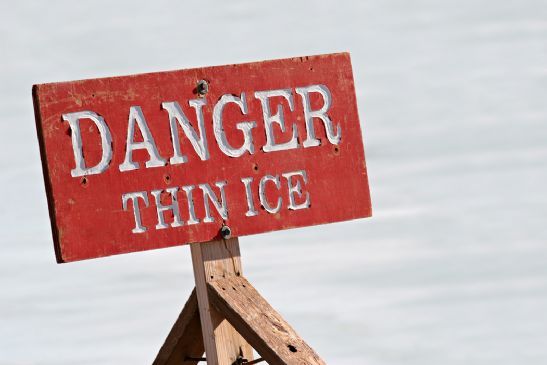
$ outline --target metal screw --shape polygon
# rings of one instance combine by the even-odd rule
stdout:
[[[221,235],[223,238],[224,239],[230,239],[232,234],[231,229],[227,226],[223,226],[220,231]]]
[[[197,93],[201,96],[203,96],[208,93],[209,89],[209,85],[207,81],[205,80],[199,80],[197,84]]]

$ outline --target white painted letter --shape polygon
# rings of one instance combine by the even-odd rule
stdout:
[[[209,184],[199,184],[200,189],[203,191],[203,197],[206,215],[206,216],[203,220],[204,223],[209,223],[214,221],[210,211],[209,201],[213,203],[217,211],[224,220],[228,219],[228,214],[224,189],[224,186],[228,183],[225,181],[219,181],[214,184],[220,189],[221,199],[220,203],[216,195],[211,188]]]
[[[62,119],[70,124],[72,143],[76,166],[71,172],[71,177],[77,177],[86,175],[99,174],[106,170],[112,158],[112,141],[110,131],[103,118],[99,115],[91,111],[82,111],[73,113],[63,114]],[[101,140],[102,150],[102,156],[100,162],[96,165],[92,167],[86,167],[83,155],[82,141],[79,122],[83,118],[92,120],[98,128]]]
[[[181,221],[177,197],[177,188],[175,187],[165,189],[165,191],[171,195],[172,203],[168,205],[164,205],[161,201],[161,197],[163,190],[152,190],[151,193],[154,197],[156,206],[158,222],[155,229],[164,229],[169,227],[165,222],[163,213],[166,211],[171,211],[173,215],[173,223],[171,223],[171,227],[178,227],[183,226],[183,222]]]
[[[169,114],[170,128],[174,154],[170,159],[170,164],[178,164],[187,162],[187,157],[181,153],[179,137],[177,129],[177,121],[184,133],[191,143],[195,151],[202,160],[209,160],[209,154],[205,132],[203,113],[202,107],[206,104],[205,98],[200,99],[190,100],[188,104],[196,110],[196,114],[199,132],[199,139],[195,130],[191,125],[188,119],[177,102],[163,102],[162,106]]]
[[[310,199],[309,192],[306,192],[306,196],[305,201],[299,204],[295,204],[295,192],[301,198],[303,194],[302,193],[300,181],[296,179],[296,185],[292,185],[291,178],[295,176],[301,176],[304,182],[307,183],[307,175],[304,170],[300,170],[292,172],[284,173],[281,175],[286,178],[288,187],[289,199],[289,204],[288,208],[291,210],[305,209],[310,207]]]
[[[266,211],[273,214],[277,213],[281,209],[282,201],[281,197],[278,198],[276,207],[272,208],[268,202],[265,193],[265,188],[266,182],[270,181],[274,182],[274,183],[278,190],[280,189],[280,182],[278,176],[265,175],[260,181],[259,186],[259,196],[260,202]]]
[[[313,118],[318,118],[322,120],[325,127],[327,138],[331,144],[338,145],[341,139],[341,127],[338,123],[337,129],[335,135],[333,122],[326,113],[331,106],[332,98],[330,91],[325,85],[314,85],[306,87],[296,88],[296,92],[302,96],[305,120],[307,133],[307,137],[303,144],[304,147],[320,146],[320,142],[316,137],[313,122]],[[323,107],[318,110],[311,110],[309,94],[312,92],[320,93],[324,101]]]
[[[238,105],[243,115],[247,114],[247,105],[245,95],[245,93],[241,93],[241,98],[228,94],[223,95],[214,107],[213,114],[213,125],[215,137],[218,145],[222,152],[231,157],[239,157],[248,151],[250,155],[254,153],[254,149],[252,135],[252,130],[256,125],[255,121],[247,122],[240,122],[235,127],[244,133],[244,144],[239,148],[234,148],[228,143],[223,126],[222,117],[222,112],[227,103],[234,103]]]
[[[187,201],[189,213],[189,219],[187,222],[188,225],[198,224],[200,221],[196,216],[194,207],[193,196],[193,189],[196,187],[193,185],[190,185],[186,186],[182,186],[182,188],[185,192],[187,197]]]
[[[259,91],[254,94],[256,98],[260,99],[262,106],[266,135],[266,143],[263,148],[263,152],[268,152],[285,150],[297,148],[298,144],[297,137],[297,127],[293,122],[292,127],[292,138],[286,143],[276,144],[274,135],[273,126],[274,123],[278,124],[282,132],[285,132],[285,124],[282,104],[277,104],[277,114],[271,115],[269,102],[269,98],[279,96],[284,97],[288,102],[290,111],[294,110],[292,94],[291,89],[280,89],[278,90]]]
[[[258,213],[254,207],[254,203],[252,195],[251,182],[252,184],[253,178],[251,177],[246,177],[248,178],[243,178],[240,180],[244,183],[246,192],[246,197],[248,206],[248,210],[245,214],[247,217],[254,216],[258,215]]]
[[[122,194],[122,206],[124,211],[128,210],[127,209],[127,203],[129,199],[132,201],[135,223],[135,227],[132,231],[132,233],[144,233],[147,229],[142,225],[139,205],[138,198],[141,198],[144,202],[146,207],[148,207],[149,203],[147,195],[145,191],[140,191],[142,192],[138,192],[128,193]]]
[[[141,109],[139,106],[131,106],[130,108],[128,125],[125,160],[119,167],[119,171],[127,171],[137,169],[139,168],[139,164],[132,161],[132,151],[139,149],[146,149],[151,158],[145,163],[147,168],[154,167],[165,166],[166,162],[159,154],[155,143]],[[143,137],[143,142],[134,142],[135,122],[137,123]]]

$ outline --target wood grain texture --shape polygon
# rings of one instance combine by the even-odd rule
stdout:
[[[206,283],[230,277],[238,277],[241,273],[241,266],[239,250],[239,244],[237,238],[227,240],[220,240],[198,244],[191,244],[191,252],[192,256],[201,324],[206,355],[208,365],[232,365],[239,355],[249,360],[253,358],[252,348],[224,317],[215,308],[210,305]]]
[[[57,262],[65,262],[218,239],[222,224],[230,226],[233,237],[367,217],[372,215],[367,173],[349,53],[324,55],[117,77],[35,85],[33,91],[36,123]],[[62,116],[83,111],[92,111],[103,118],[111,133],[112,159],[103,173],[72,177],[70,171],[76,167],[72,138],[74,132]],[[189,101],[197,99],[207,102],[203,107],[204,135],[208,142],[209,159],[202,161],[179,126],[180,149],[187,158],[185,163],[171,163],[173,140],[170,132],[168,112],[162,108],[162,102],[177,102],[193,127],[197,129],[197,116]],[[296,88],[322,84],[330,90],[332,102],[326,114],[341,131],[341,138],[337,146],[328,141],[326,128],[318,117],[312,122],[319,145],[310,147],[302,145],[308,136],[303,97],[295,92]],[[124,162],[130,108],[140,108],[161,157],[166,161],[164,166],[144,168],[151,155],[144,149],[133,152],[133,160],[140,165],[136,170],[120,171],[119,167]],[[266,175],[278,176],[283,183],[282,173],[305,171],[308,179],[303,188],[310,198],[310,208],[296,210],[288,208],[289,196],[286,185],[279,191],[270,184],[265,195],[270,202],[282,201],[282,209],[274,214],[267,213],[258,201],[259,180]],[[252,129],[253,151],[236,158],[225,155],[216,142],[213,122],[214,106],[223,95],[233,95],[246,98],[247,110],[245,114],[234,104],[228,104],[222,114],[225,137],[235,147],[241,147],[243,140],[242,132],[235,126],[244,121],[253,121],[257,125]],[[180,187],[224,181],[229,216],[225,220],[213,209],[214,222],[204,222],[205,212],[202,191],[195,189],[193,199],[198,224],[189,224],[188,199]],[[267,130],[262,102],[254,96],[256,91],[290,89],[294,107],[292,111],[285,98],[275,97],[270,100],[271,114],[283,107],[284,129],[276,124],[271,128],[277,143],[284,143],[291,139],[293,130],[297,135],[297,148],[265,153]],[[165,229],[156,229],[158,221],[155,201],[149,192],[168,188],[177,189],[182,225]],[[83,118],[80,122],[83,153],[88,167],[98,164],[103,153],[99,130],[93,121]],[[122,195],[131,192],[146,192],[150,204],[140,203],[140,213],[146,232],[132,233],[135,223],[131,203],[123,210]],[[245,189],[241,181],[243,177],[253,177],[251,189],[258,215],[249,216]],[[196,94],[196,83],[202,79],[209,81],[209,92],[202,98]],[[318,94],[312,94],[309,101],[312,109],[318,111],[325,103]],[[142,141],[138,129],[135,134],[135,141]],[[169,204],[172,198],[162,195],[165,204]],[[173,223],[173,218],[168,216],[167,223]]]
[[[200,358],[204,352],[204,347],[196,293],[194,288],[182,311],[167,337],[156,358],[152,365],[197,365],[198,361],[186,359],[191,358]]]
[[[210,301],[228,320],[234,327],[270,365],[325,365],[324,361],[298,335],[292,328],[266,301],[244,277],[228,276],[225,278],[213,281],[207,284]]]

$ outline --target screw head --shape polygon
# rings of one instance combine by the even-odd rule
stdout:
[[[232,234],[231,229],[227,226],[223,226],[220,231],[220,233],[224,240],[225,239],[230,239]]]
[[[203,96],[208,93],[209,89],[209,85],[207,81],[205,80],[202,80],[198,81],[196,89],[197,89],[197,93],[201,96]]]

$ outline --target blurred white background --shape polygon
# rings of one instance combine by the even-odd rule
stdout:
[[[346,51],[352,54],[375,216],[370,219],[241,238],[245,273],[261,292],[329,364],[469,364],[547,364],[547,4],[544,0],[376,1],[152,1],[0,1],[0,11],[0,364],[151,364],[194,284],[188,247],[179,247],[62,265],[55,264],[31,100],[31,85],[40,83]]]

